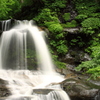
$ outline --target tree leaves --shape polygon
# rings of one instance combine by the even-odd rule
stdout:
[[[11,16],[13,16],[17,9],[18,10],[20,7],[19,2],[15,0],[8,0],[10,1],[6,0],[1,0],[0,3],[0,19],[2,20],[11,18]],[[13,13],[13,14],[12,15],[12,13]]]

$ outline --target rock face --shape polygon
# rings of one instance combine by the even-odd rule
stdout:
[[[70,49],[69,52],[64,56],[66,57],[61,58],[60,61],[62,61],[66,63],[67,70],[68,69],[69,69],[73,71],[74,70],[76,70],[74,68],[78,66],[82,61],[87,61],[91,60],[90,56],[86,53],[84,51],[80,50],[77,48],[75,49]],[[65,73],[64,72],[64,74],[65,74]],[[67,74],[67,73],[66,72],[66,74]]]
[[[45,95],[51,92],[52,91],[54,90],[52,89],[34,89],[33,92],[37,94],[44,94]]]
[[[82,78],[76,77],[78,78],[69,78],[62,82],[61,85],[63,89],[67,92],[71,99],[72,100],[100,100],[100,94],[99,96],[100,92],[100,84],[98,85],[95,84],[95,81],[94,83],[90,81],[86,81],[88,80],[86,78]]]
[[[95,100],[100,100],[100,89],[98,93],[95,97]]]

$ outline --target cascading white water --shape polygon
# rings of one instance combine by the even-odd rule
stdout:
[[[28,100],[28,98],[30,98],[29,100],[69,100],[69,98],[67,94],[61,89],[59,85],[56,85],[50,86],[50,84],[60,82],[64,80],[63,76],[62,76],[55,72],[53,63],[51,57],[45,42],[44,38],[43,38],[45,33],[42,30],[41,32],[35,24],[34,26],[32,21],[28,21],[24,20],[26,21],[17,21],[17,25],[15,25],[12,29],[8,31],[4,31],[1,37],[0,48],[0,78],[8,81],[8,85],[7,86],[11,92],[12,94],[11,96],[6,99],[9,100],[13,100],[12,97],[16,98],[18,99],[13,99],[16,100],[24,100],[23,97],[27,97],[24,99]],[[35,55],[34,60],[37,57],[37,61],[36,59],[38,65],[37,68],[39,70],[35,71],[29,71],[28,68],[28,61],[27,57],[28,55],[28,51],[31,47],[31,51],[35,45],[36,54],[32,54]],[[39,94],[34,92],[34,89],[46,89],[53,90],[46,94]],[[31,45],[31,46],[28,45],[32,44]],[[33,68],[34,70],[34,65]],[[16,97],[20,97],[18,98]]]
[[[31,41],[35,43],[35,45],[37,56],[35,56],[39,58],[37,58],[39,63],[38,66],[40,66],[43,71],[48,72],[53,72],[54,69],[51,58],[50,59],[50,55],[49,53],[45,42],[43,38],[43,31],[39,31],[39,29],[35,26],[36,25],[32,26],[32,22],[30,20],[29,24],[28,21],[19,22],[18,20],[18,25],[14,27],[14,28],[9,31],[7,31],[3,32],[1,39],[1,44],[0,49],[1,57],[0,55],[1,60],[0,63],[2,67],[1,69],[11,69],[8,66],[12,65],[10,64],[14,61],[14,62],[15,64],[13,69],[27,69],[27,57],[26,59],[27,53],[27,41],[30,41],[30,37],[29,39],[25,38],[28,36],[26,35],[30,35],[30,36],[33,40],[34,41]],[[15,58],[14,57],[13,61],[11,59],[11,63],[10,60],[8,63],[7,61],[10,57],[11,53],[12,54],[15,54],[12,52],[13,49],[15,53],[16,58]],[[10,50],[11,48],[12,50]],[[15,61],[14,60],[14,58],[15,60]]]
[[[11,20],[9,19],[10,20],[2,21],[2,31],[5,31],[10,29]]]

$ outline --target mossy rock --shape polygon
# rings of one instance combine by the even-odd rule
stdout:
[[[71,99],[72,100],[96,100],[93,98],[97,97],[100,97],[99,95],[100,93],[100,85],[95,84],[95,80],[94,82],[89,81],[85,78],[88,78],[83,76],[77,76],[79,77],[75,76],[77,77],[68,78],[62,82],[61,82],[60,86],[61,84],[61,86],[64,90],[65,91],[67,92]],[[100,99],[95,99],[98,100]]]

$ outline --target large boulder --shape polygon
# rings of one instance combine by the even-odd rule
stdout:
[[[98,84],[94,81],[88,81],[86,78],[82,77],[73,77],[71,78],[67,78],[66,80],[61,83],[61,87],[67,92],[71,99],[72,100],[100,100],[100,94],[99,96],[100,92],[100,83],[98,80]]]

